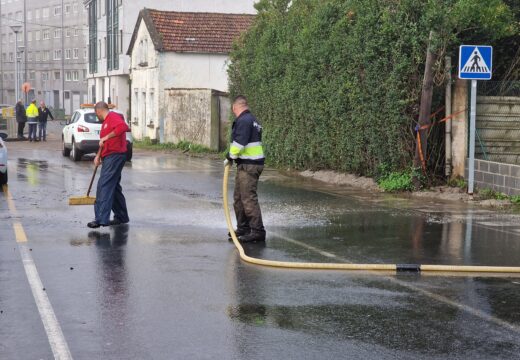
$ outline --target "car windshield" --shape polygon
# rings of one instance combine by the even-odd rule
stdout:
[[[97,117],[95,114],[96,113],[86,113],[84,116],[84,118],[85,122],[93,124],[100,124],[102,123]]]

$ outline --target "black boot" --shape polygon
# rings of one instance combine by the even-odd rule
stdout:
[[[238,239],[241,236],[249,234],[252,231],[249,229],[240,229],[242,228],[234,230],[237,237]],[[231,234],[231,233],[228,232],[228,239],[229,241],[233,241]]]
[[[262,242],[265,242],[266,235],[265,232],[255,232],[253,231],[248,234],[240,236],[239,237],[238,239],[240,243]]]

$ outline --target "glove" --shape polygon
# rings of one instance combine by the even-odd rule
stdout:
[[[226,156],[226,160],[224,162],[224,166],[227,166],[228,164],[231,165],[233,164],[233,160],[228,153]]]

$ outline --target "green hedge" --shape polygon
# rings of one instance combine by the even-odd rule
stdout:
[[[466,28],[472,29],[471,34],[493,30],[493,37],[510,36],[512,29],[507,27],[512,21],[508,7],[498,0],[399,0],[293,0],[261,0],[257,6],[259,13],[254,25],[236,44],[231,56],[229,72],[231,95],[243,94],[247,96],[255,113],[263,123],[266,150],[270,164],[301,169],[332,169],[374,176],[381,163],[392,169],[404,169],[410,166],[413,149],[413,129],[417,115],[429,30],[435,31],[435,48],[440,54],[464,35]],[[474,9],[475,4],[481,6],[475,15],[465,13],[465,5]],[[489,10],[493,10],[493,23],[486,23]]]

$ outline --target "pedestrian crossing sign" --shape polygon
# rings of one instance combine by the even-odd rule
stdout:
[[[491,46],[469,45],[461,45],[459,51],[459,79],[480,80],[490,80],[492,76],[492,54],[493,50]]]

